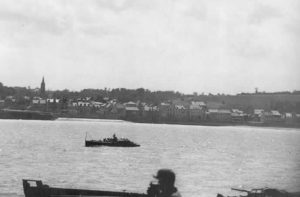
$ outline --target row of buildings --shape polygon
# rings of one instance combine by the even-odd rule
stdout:
[[[286,123],[300,123],[300,114],[292,113],[281,113],[276,110],[265,111],[264,109],[254,109],[252,113],[245,113],[239,109],[229,109],[219,102],[206,102],[190,100],[179,99],[161,103],[156,106],[138,101],[139,102],[132,102],[121,103],[114,99],[104,98],[102,102],[94,101],[91,97],[76,99],[66,99],[48,98],[45,89],[45,82],[43,77],[39,91],[38,96],[31,97],[25,96],[21,99],[23,101],[16,106],[17,100],[14,96],[8,96],[0,101],[0,108],[13,108],[22,109],[53,112],[58,116],[69,117],[99,118],[116,119],[121,119],[142,122],[161,122],[184,123],[244,123],[248,122],[265,123],[275,123],[279,124]]]
[[[300,114],[290,113],[281,113],[276,110],[266,111],[263,109],[254,109],[253,113],[245,113],[241,110],[237,109],[224,109],[220,103],[214,102],[212,105],[210,102],[192,101],[177,100],[161,103],[156,106],[141,102],[132,102],[121,103],[114,99],[105,98],[103,102],[98,102],[88,98],[73,99],[64,101],[56,98],[49,98],[35,97],[31,98],[25,97],[28,101],[26,109],[32,110],[47,111],[55,113],[59,116],[68,117],[100,118],[113,119],[121,119],[142,122],[174,122],[183,123],[187,122],[194,123],[243,123],[250,122],[273,123],[294,123],[300,122]],[[0,101],[0,108],[8,108],[13,105],[16,99],[10,96]]]

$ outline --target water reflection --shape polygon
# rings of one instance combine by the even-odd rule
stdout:
[[[0,187],[1,195],[6,194],[14,196],[23,194],[21,182],[22,178],[40,179],[51,186],[77,188],[145,192],[154,172],[161,168],[171,168],[177,173],[177,186],[183,196],[214,196],[218,193],[229,193],[231,187],[275,187],[292,191],[296,191],[300,182],[300,134],[299,129],[284,129],[241,127],[215,127],[168,125],[137,124],[118,121],[80,121],[74,120],[40,121],[0,120],[0,158],[0,167],[5,170],[0,171]],[[84,139],[87,131],[94,138],[103,138],[111,136],[114,132],[118,136],[128,138],[140,144],[142,147],[132,148],[122,148],[112,147],[90,148],[84,147]]]

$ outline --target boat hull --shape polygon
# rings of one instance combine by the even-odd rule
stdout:
[[[127,141],[125,142],[120,141],[118,142],[107,142],[92,140],[86,140],[85,142],[85,146],[88,147],[94,147],[103,146],[120,147],[138,147],[141,146],[132,142]]]
[[[137,193],[121,192],[94,190],[73,189],[48,187],[48,185],[44,185],[41,180],[32,180],[24,179],[23,182],[23,186],[25,197],[55,197],[53,196],[59,197],[63,197],[67,196],[71,197],[80,196],[100,196],[115,197],[119,196],[120,197],[146,197],[149,195]],[[34,186],[30,185],[34,183]]]

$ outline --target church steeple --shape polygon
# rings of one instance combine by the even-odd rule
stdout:
[[[45,94],[45,85],[44,76],[42,79],[40,91],[41,95],[44,96]]]

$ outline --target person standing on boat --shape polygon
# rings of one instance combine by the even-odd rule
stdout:
[[[154,197],[155,196],[160,197],[181,197],[181,195],[175,186],[175,174],[172,170],[168,169],[160,169],[154,177],[155,178],[158,180],[158,184],[156,190],[158,191],[154,191]],[[150,189],[151,190],[151,186],[153,186],[153,184],[150,184],[150,188],[148,190],[148,192],[153,192],[153,191],[149,191]]]
[[[118,139],[114,133],[113,135],[113,141],[116,142],[118,141]]]

